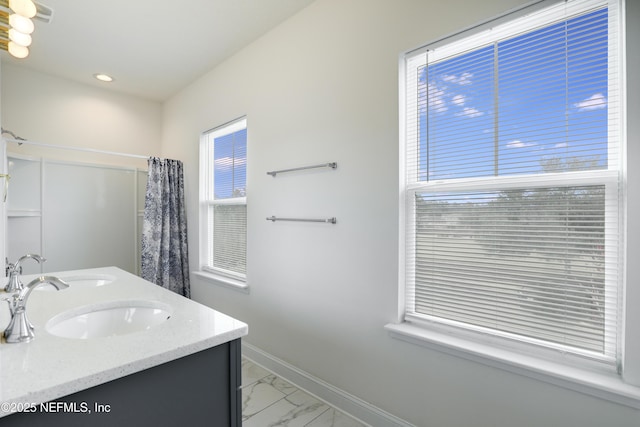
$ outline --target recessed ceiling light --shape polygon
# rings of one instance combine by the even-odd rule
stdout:
[[[99,80],[105,82],[112,82],[114,79],[110,76],[106,74],[98,73],[99,74],[94,74],[94,77]]]

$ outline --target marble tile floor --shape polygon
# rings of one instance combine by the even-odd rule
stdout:
[[[243,427],[365,427],[365,425],[333,407],[319,400],[244,357],[242,361],[242,409]]]

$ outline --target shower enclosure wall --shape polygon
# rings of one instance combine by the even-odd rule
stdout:
[[[10,181],[7,202],[6,256],[10,262],[14,262],[21,256],[28,253],[40,254],[48,260],[42,264],[27,261],[23,263],[23,274],[71,270],[104,266],[116,266],[135,274],[139,274],[140,264],[140,239],[147,173],[140,167],[121,166],[38,156],[17,154],[8,150],[7,156]]]

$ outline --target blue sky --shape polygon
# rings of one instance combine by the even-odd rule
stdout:
[[[608,73],[607,60],[607,10],[602,9],[555,24],[425,66],[420,70],[418,85],[420,152],[420,180],[430,180],[543,172],[542,164],[551,159],[564,163],[572,160],[591,161],[590,167],[607,168]]]
[[[214,193],[216,199],[245,196],[246,194],[246,158],[247,130],[243,129],[232,133],[219,137],[214,140]]]
[[[420,155],[420,180],[433,180],[543,172],[543,162],[553,159],[562,163],[575,159],[592,161],[590,167],[607,168],[608,77],[607,56],[607,10],[601,9],[566,21],[545,27],[422,67],[418,75]],[[215,181],[214,191],[217,199],[246,195],[246,129],[214,139]]]

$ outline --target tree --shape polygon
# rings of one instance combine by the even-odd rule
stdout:
[[[512,283],[520,298],[520,310],[527,315],[553,323],[559,321],[574,323],[598,330],[603,330],[604,314],[604,250],[605,186],[575,186],[567,185],[504,190],[498,193],[475,193],[471,195],[432,196],[422,195],[417,196],[417,241],[424,247],[436,247],[428,252],[433,261],[426,262],[424,269],[434,268],[428,262],[438,262],[438,247],[459,250],[460,263],[476,272],[478,286],[493,286],[491,282]],[[541,161],[542,170],[549,173],[590,169],[598,167],[599,158],[547,158]],[[484,271],[488,263],[501,266],[499,273]]]

